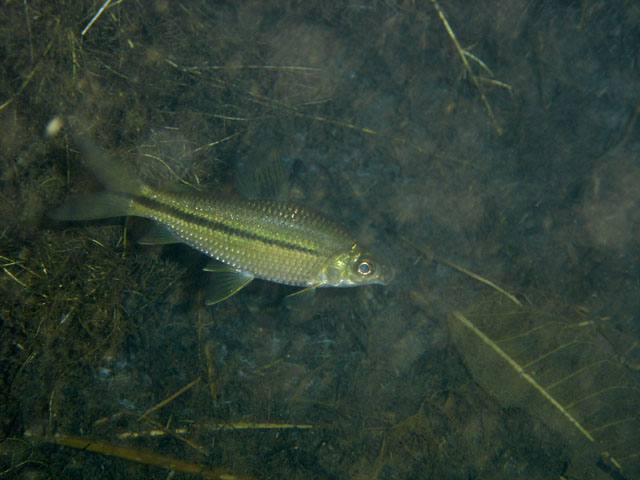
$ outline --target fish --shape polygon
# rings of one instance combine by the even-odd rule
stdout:
[[[149,184],[134,174],[121,161],[110,156],[84,137],[76,137],[84,162],[105,189],[79,198],[69,198],[61,205],[47,212],[50,218],[61,221],[82,221],[124,216],[144,217],[154,222],[152,229],[138,241],[142,244],[153,245],[184,243],[213,259],[204,269],[216,276],[205,304],[212,305],[229,298],[255,279],[259,279],[302,288],[287,297],[307,298],[320,287],[353,287],[373,284],[386,285],[393,279],[393,268],[360,245],[346,228],[320,213],[288,200],[247,198],[214,192],[183,191]]]

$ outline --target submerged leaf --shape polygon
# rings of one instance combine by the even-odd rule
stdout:
[[[449,321],[454,342],[476,382],[502,405],[520,408],[542,421],[559,434],[579,453],[572,468],[605,474],[594,466],[597,462],[601,468],[607,465],[618,474],[634,476],[640,473],[638,462],[640,391],[637,380],[617,358],[616,353],[606,339],[599,333],[596,322],[578,316],[578,312],[559,314],[529,307],[506,310],[504,306],[493,305],[491,311],[470,317],[455,311]]]

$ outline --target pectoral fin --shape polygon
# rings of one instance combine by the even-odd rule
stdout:
[[[305,288],[286,296],[284,299],[285,304],[289,307],[299,306],[306,303],[311,301],[315,294],[316,288],[321,284],[316,284]]]
[[[220,262],[212,261],[202,270],[212,273],[211,284],[207,294],[206,305],[212,305],[227,299],[239,291],[251,282],[255,277],[249,273],[241,271]]]

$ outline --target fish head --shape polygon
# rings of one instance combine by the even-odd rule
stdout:
[[[337,287],[348,287],[375,284],[386,285],[391,281],[394,275],[393,268],[388,264],[370,252],[363,251],[355,244],[349,252],[338,254],[331,259],[324,270],[323,280],[326,285]]]

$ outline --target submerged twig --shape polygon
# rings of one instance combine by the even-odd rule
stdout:
[[[430,0],[458,53],[465,69],[470,77],[471,81],[478,92],[496,131],[500,136],[504,131],[498,123],[491,106],[480,84],[480,80],[473,72],[469,63],[468,58],[476,61],[487,73],[492,74],[490,70],[483,61],[465,49],[461,47],[454,32],[437,0]],[[496,82],[495,84],[511,91],[511,87],[507,84],[503,82]]]
[[[480,282],[485,284],[503,294],[513,302],[519,306],[523,304],[513,295],[491,281],[466,269],[465,268],[435,254],[427,249],[413,244],[412,242],[402,236],[401,239],[414,248],[427,258],[435,261],[460,272]]]
[[[147,410],[140,416],[138,420],[140,420],[144,418],[154,411],[166,405],[185,392],[200,382],[200,377],[197,378],[180,389],[168,397]]]
[[[106,0],[102,5],[100,8],[81,32],[81,36],[84,36],[95,22],[109,6],[111,4],[112,0]],[[122,1],[120,1],[113,5],[116,5]]]
[[[114,445],[106,442],[90,440],[78,437],[62,435],[57,435],[49,441],[56,444],[120,458],[144,464],[168,469],[174,472],[181,472],[199,476],[210,479],[239,480],[252,480],[256,477],[244,475],[235,475],[218,468],[211,468],[205,465],[157,454],[153,452],[122,446]]]

